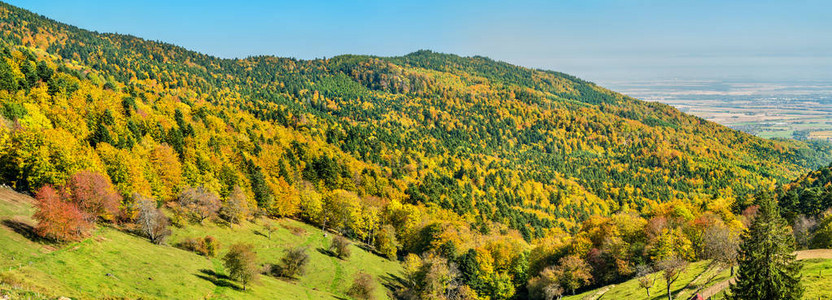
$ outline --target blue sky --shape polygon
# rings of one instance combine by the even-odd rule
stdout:
[[[777,1],[486,1],[197,1],[152,0],[144,1],[71,0],[57,1],[35,0],[10,0],[12,4],[69,24],[96,31],[124,33],[180,45],[190,49],[222,57],[243,57],[251,55],[272,55],[307,59],[345,54],[401,55],[420,49],[467,55],[482,55],[525,66],[562,71],[601,83],[629,80],[697,79],[730,80],[832,80],[832,1],[809,0]]]

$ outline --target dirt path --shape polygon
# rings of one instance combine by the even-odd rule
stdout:
[[[803,250],[795,252],[797,260],[812,259],[820,258],[821,259],[832,259],[832,249],[812,249],[810,250]],[[725,289],[729,287],[731,283],[735,282],[735,278],[731,278],[713,285],[701,291],[700,294],[706,299],[715,295],[721,292]]]
[[[796,252],[796,259],[799,260],[819,258],[824,259],[832,259],[832,249],[812,249],[810,250],[802,250]]]

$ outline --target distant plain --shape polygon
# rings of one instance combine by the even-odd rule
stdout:
[[[770,82],[759,82],[671,80],[658,81],[610,82],[605,84],[614,90],[640,99],[665,103],[673,106],[687,113],[765,138],[784,138],[832,140],[832,81]]]

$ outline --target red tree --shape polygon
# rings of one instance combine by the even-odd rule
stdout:
[[[77,240],[84,236],[92,227],[91,223],[85,220],[84,215],[81,211],[75,204],[62,200],[59,194],[53,187],[46,185],[39,189],[36,193],[36,206],[37,210],[33,217],[39,222],[36,228],[36,233],[43,237],[60,241],[70,241]]]
[[[70,193],[69,198],[85,213],[85,219],[89,222],[95,222],[98,217],[108,221],[112,221],[117,216],[119,205],[121,198],[115,190],[110,180],[106,177],[98,173],[90,171],[81,171],[72,176],[67,187]]]

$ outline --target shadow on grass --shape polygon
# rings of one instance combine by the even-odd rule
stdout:
[[[253,230],[253,234],[262,236],[266,238],[270,238],[269,237],[266,233],[264,233],[261,231],[257,230]]]
[[[317,251],[322,254],[332,257],[338,258],[336,253],[328,249],[321,248],[317,248]]]
[[[357,247],[367,252],[371,253],[378,254],[375,250],[375,248],[370,246],[370,245],[363,243],[355,243],[356,247]]]
[[[238,291],[242,291],[243,289],[239,287],[234,283],[231,280],[228,276],[216,273],[212,270],[202,269],[198,271],[203,274],[196,274],[197,277],[208,281],[213,283],[214,285],[222,287],[228,287]]]
[[[407,281],[402,277],[398,275],[391,273],[386,273],[388,274],[378,276],[381,284],[387,289],[394,292],[404,287],[407,287]]]
[[[30,240],[34,242],[43,243],[49,243],[50,241],[40,236],[36,233],[35,228],[31,225],[24,222],[19,221],[10,219],[4,219],[1,223],[6,227]]]

